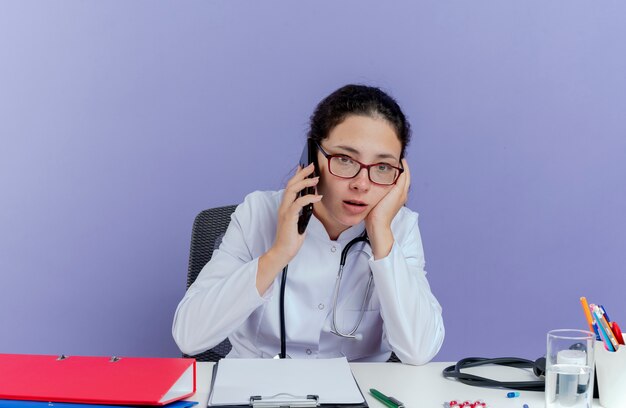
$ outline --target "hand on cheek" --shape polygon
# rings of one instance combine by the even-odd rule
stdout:
[[[408,191],[410,184],[410,172],[407,161],[402,158],[402,164],[404,171],[397,180],[395,185],[392,186],[387,193],[370,212],[365,220],[365,224],[372,247],[373,254],[375,259],[379,259],[388,256],[394,241],[391,229],[391,222],[402,206],[406,203],[408,196]]]

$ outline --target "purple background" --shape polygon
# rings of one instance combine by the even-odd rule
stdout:
[[[257,189],[279,189],[286,182],[300,153],[310,113],[321,98],[344,83],[355,82],[381,86],[396,97],[412,121],[415,138],[408,151],[413,181],[408,205],[419,212],[431,287],[443,306],[447,336],[437,360],[448,361],[471,355],[536,357],[544,353],[545,333],[552,328],[587,327],[578,300],[581,295],[606,306],[613,318],[626,324],[626,181],[626,3],[620,0],[596,2],[536,0],[514,1],[255,1],[55,1],[2,1],[0,23],[0,353],[179,356],[170,333],[173,312],[184,292],[191,225],[197,212],[210,207],[240,202],[247,193]]]

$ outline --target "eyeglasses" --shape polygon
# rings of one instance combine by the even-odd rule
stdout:
[[[328,168],[330,173],[338,177],[348,179],[356,177],[363,168],[367,170],[369,179],[372,183],[380,185],[391,185],[395,184],[398,178],[405,169],[385,163],[378,163],[366,165],[346,155],[336,154],[330,154],[325,151],[318,142],[317,146],[328,161]]]

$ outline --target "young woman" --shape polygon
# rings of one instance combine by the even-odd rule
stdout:
[[[285,354],[293,358],[325,358],[345,356],[351,361],[386,361],[392,351],[406,364],[424,364],[433,358],[443,342],[444,330],[440,305],[431,292],[424,272],[424,257],[416,213],[404,207],[410,183],[410,171],[404,155],[410,136],[410,126],[397,103],[378,88],[347,84],[320,102],[311,118],[309,137],[316,153],[319,176],[313,178],[314,164],[298,169],[283,191],[250,193],[237,208],[221,244],[178,305],[173,324],[173,337],[182,351],[191,355],[205,351],[228,337],[233,347],[229,357],[275,357],[281,349],[280,298],[282,272],[288,264],[284,290]],[[308,204],[313,204],[313,214],[304,234],[298,234],[299,213]],[[316,187],[316,194],[298,195],[305,187]],[[342,256],[345,264],[339,281],[338,276]]]

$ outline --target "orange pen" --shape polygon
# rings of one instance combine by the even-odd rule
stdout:
[[[595,332],[593,326],[593,320],[590,312],[590,308],[587,301],[586,297],[582,296],[584,297],[580,297],[580,301],[582,305],[583,310],[585,314],[585,316],[589,325],[589,328],[591,332]]]

